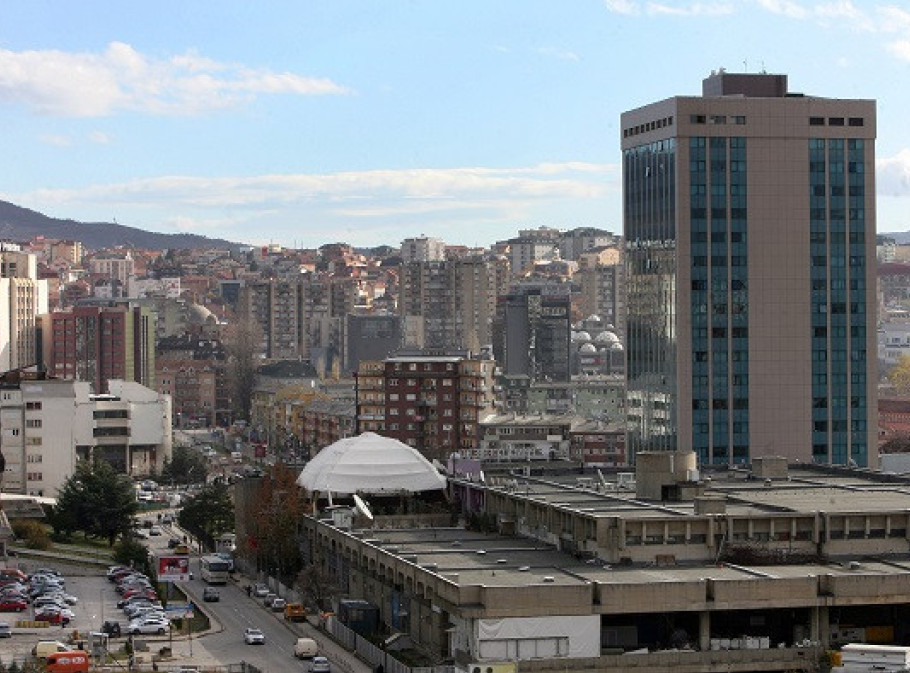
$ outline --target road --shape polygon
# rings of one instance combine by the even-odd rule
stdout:
[[[283,615],[270,612],[256,599],[247,596],[243,588],[247,581],[235,582],[219,587],[220,601],[206,603],[201,600],[205,583],[200,580],[198,557],[194,557],[190,564],[196,579],[178,585],[211,619],[213,627],[210,631],[200,634],[173,633],[170,637],[141,636],[136,638],[137,642],[146,644],[150,653],[156,653],[164,646],[172,647],[173,659],[161,666],[161,670],[185,666],[201,667],[247,661],[266,673],[305,672],[304,664],[293,657],[293,648],[298,636],[307,636],[317,641],[321,654],[329,658],[333,673],[371,673],[369,667],[310,624],[290,624],[283,619]],[[118,598],[113,585],[105,579],[103,569],[24,559],[21,564],[26,573],[41,566],[55,567],[65,575],[67,591],[80,599],[74,609],[75,619],[67,628],[53,627],[46,629],[15,629],[13,638],[0,642],[0,662],[10,663],[13,658],[25,656],[38,640],[61,640],[65,643],[74,630],[84,634],[97,629],[104,620],[116,619],[125,628],[127,619],[116,605]],[[167,540],[171,537],[183,537],[183,531],[176,527],[165,525],[161,536],[153,536],[147,542],[152,553],[167,553]],[[266,638],[265,646],[247,646],[243,640],[243,630],[250,626],[261,628]],[[0,621],[12,623],[17,619],[31,619],[33,613],[30,609],[22,614],[0,613]],[[120,648],[122,640],[111,642],[112,649]]]

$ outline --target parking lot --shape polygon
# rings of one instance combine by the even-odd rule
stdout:
[[[39,640],[58,640],[67,644],[76,632],[83,640],[91,630],[97,631],[105,620],[117,620],[125,631],[127,620],[122,610],[117,607],[118,595],[113,584],[105,578],[106,566],[88,567],[84,565],[73,565],[44,559],[39,560],[23,559],[17,565],[24,572],[29,573],[39,567],[50,567],[60,572],[65,581],[66,592],[78,598],[78,603],[71,607],[75,617],[67,626],[51,625],[45,628],[17,627],[15,622],[34,619],[34,609],[31,605],[25,612],[0,612],[0,621],[12,626],[12,638],[0,641],[0,662],[8,663],[14,660],[18,661],[30,654],[31,650]],[[156,641],[154,647],[155,651],[166,643],[172,647],[176,660],[189,657],[190,645],[181,634],[173,633],[173,639],[137,636],[136,641]],[[114,639],[111,643],[111,649],[120,649],[124,639]],[[197,658],[203,652],[197,642],[195,654]]]

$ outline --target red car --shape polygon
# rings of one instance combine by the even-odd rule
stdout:
[[[56,625],[66,626],[70,621],[69,617],[59,610],[46,610],[42,611],[36,611],[35,616],[35,621],[44,621]]]
[[[20,598],[7,597],[9,598],[0,598],[0,612],[21,612],[27,609],[28,605],[26,601]]]

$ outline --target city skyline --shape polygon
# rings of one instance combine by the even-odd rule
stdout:
[[[519,229],[593,227],[622,232],[619,113],[666,95],[697,95],[699,82],[713,70],[787,73],[792,91],[841,98],[878,99],[877,184],[879,233],[910,229],[903,215],[910,190],[910,143],[900,119],[908,94],[893,86],[910,66],[910,11],[889,3],[755,1],[713,2],[594,0],[570,5],[549,2],[444,4],[336,2],[330,6],[285,2],[270,4],[268,14],[251,5],[157,3],[151,6],[105,3],[8,3],[0,12],[0,105],[7,120],[1,198],[52,216],[88,221],[109,221],[167,234],[184,231],[255,244],[271,242],[304,248],[339,240],[359,246],[390,244],[424,233],[454,244],[484,245],[516,235]]]

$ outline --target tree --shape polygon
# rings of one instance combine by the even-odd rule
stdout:
[[[260,569],[274,570],[281,579],[295,578],[301,567],[301,562],[297,539],[297,524],[305,509],[305,493],[296,483],[297,473],[285,465],[280,464],[272,467],[263,479],[254,497],[249,499],[256,509],[251,513],[252,544],[248,545],[255,554],[257,565]]]
[[[182,446],[174,447],[170,460],[165,460],[162,470],[162,478],[165,483],[181,484],[200,483],[205,481],[207,473],[207,465],[203,456],[196,450]]]
[[[125,536],[115,545],[113,559],[119,564],[126,566],[132,567],[147,575],[151,575],[151,565],[148,548],[141,542],[137,539],[131,536]]]
[[[320,566],[313,564],[302,569],[296,578],[295,587],[301,594],[307,598],[307,602],[321,609],[331,609],[331,597],[340,592],[340,588],[329,573]]]
[[[208,549],[214,549],[215,538],[234,529],[234,505],[226,485],[222,483],[214,483],[208,485],[197,495],[185,504],[178,515],[178,523]]]
[[[910,355],[905,354],[900,357],[898,361],[888,374],[888,379],[898,392],[902,394],[910,394]]]
[[[248,316],[231,327],[225,334],[225,350],[228,362],[227,369],[232,397],[232,404],[235,415],[245,420],[250,420],[251,400],[256,381],[257,368],[262,336],[262,331],[252,318]]]
[[[77,463],[74,473],[65,481],[58,494],[57,502],[48,518],[56,533],[67,535],[79,530],[90,536],[106,539],[112,547],[118,536],[126,534],[131,530],[133,517],[139,508],[132,483],[126,475],[118,474],[108,462],[102,460],[90,461],[84,460]]]

